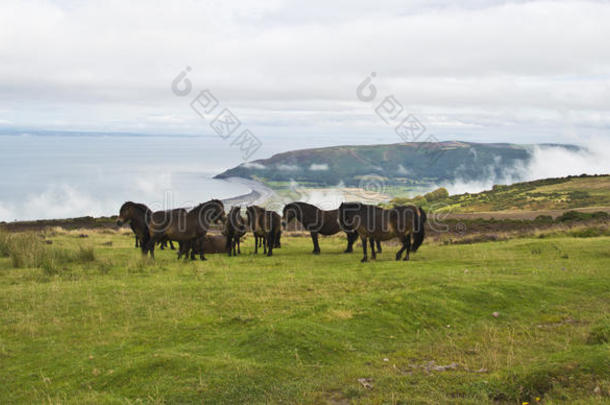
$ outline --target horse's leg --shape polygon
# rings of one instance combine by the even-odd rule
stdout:
[[[235,251],[235,241],[234,236],[231,236],[229,240],[228,238],[228,247],[227,245],[228,251],[228,255],[231,256],[231,255],[236,256]]]
[[[237,250],[238,254],[241,254],[240,247],[240,238],[238,237],[236,242],[237,246]]]
[[[406,250],[406,254],[403,260],[406,261],[407,261],[411,258],[409,256],[411,244],[411,236],[410,234],[403,236],[403,245],[405,246]]]
[[[153,260],[154,258],[154,252],[155,246],[159,239],[155,236],[151,236],[146,245],[147,246],[143,248],[143,253],[145,254],[150,251],[150,255]],[[141,241],[141,245],[142,247],[142,243]]]
[[[237,256],[237,250],[236,250],[238,242],[238,239],[234,236],[232,240],[232,248],[233,256]]]
[[[225,246],[225,250],[226,250],[229,257],[231,256],[231,252],[233,240],[233,236],[231,232],[228,232]]]
[[[200,253],[200,259],[201,261],[205,261],[207,260],[204,255],[204,249],[203,238],[202,236],[201,243],[197,245],[199,246],[200,250],[199,255]]]
[[[267,256],[272,256],[272,251],[274,247],[275,241],[275,234],[273,230],[269,232],[266,239],[267,251]]]
[[[184,252],[183,253],[184,246],[184,242],[180,241],[178,241],[179,247],[177,257],[178,260],[180,260]]]
[[[197,248],[198,244],[196,239],[193,239],[189,242],[190,246],[190,259],[192,260],[196,260],[195,256],[197,251]]]
[[[139,239],[137,235],[135,237],[135,248],[138,248],[139,246]]]
[[[357,233],[347,233],[346,231],[347,241],[347,247],[344,253],[352,253],[353,251],[353,245],[357,239]]]
[[[318,234],[319,233],[311,231],[311,236],[314,248],[312,253],[315,254],[320,254],[320,249],[318,239]]]
[[[367,242],[366,237],[361,237],[362,244],[363,248],[363,257],[361,260],[363,263],[368,261],[367,252]]]
[[[171,250],[175,250],[175,248],[171,240],[169,240],[170,248]]]
[[[191,241],[187,240],[188,241],[184,241],[184,249],[183,253],[184,257],[183,260],[186,261],[191,257],[191,253],[192,245]]]
[[[402,245],[402,246],[400,250],[396,253],[395,260],[397,260],[397,261],[401,259],[402,254],[406,249],[404,242],[404,236],[402,240],[401,239]]]
[[[255,247],[254,254],[257,254],[258,250],[258,237],[255,233],[254,237],[255,239]]]
[[[371,238],[369,238],[370,245],[371,251],[371,255],[373,260],[376,260],[375,242],[375,239]]]
[[[145,236],[144,238],[139,240],[139,246],[143,255],[146,255],[148,252],[148,244],[150,240],[150,238],[149,236]]]
[[[381,244],[379,240],[376,240],[377,252],[378,253],[382,253],[382,249]]]
[[[268,238],[264,236],[262,237],[263,253],[266,254],[267,254],[268,244]]]

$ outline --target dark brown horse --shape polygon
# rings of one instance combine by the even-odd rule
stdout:
[[[136,248],[140,247],[144,253],[149,238],[148,221],[152,212],[145,204],[128,201],[122,205],[117,221],[117,225],[121,227],[124,223],[128,223],[135,236],[135,246]],[[168,241],[171,249],[175,249],[171,240],[164,240],[160,242],[160,248],[163,249],[167,246]]]
[[[247,207],[247,222],[255,237],[255,254],[257,253],[258,249],[256,238],[262,238],[264,251],[268,256],[272,256],[273,247],[276,247],[281,234],[281,217],[275,211],[267,211],[263,208],[255,205]]]
[[[136,247],[138,247],[138,242],[143,254],[145,253],[146,245],[149,240],[148,219],[153,212],[144,204],[128,201],[123,204],[120,209],[119,215],[117,219],[117,225],[121,226],[127,222],[135,235],[136,241]]]
[[[245,221],[241,215],[240,210],[241,210],[240,206],[233,206],[230,211],[226,221],[224,233],[226,237],[226,250],[229,256],[236,256],[239,252],[241,255],[240,246],[240,239],[245,235],[247,228]]]
[[[154,245],[157,241],[168,239],[181,242],[185,242],[205,236],[211,224],[214,223],[224,222],[226,219],[222,202],[218,200],[211,200],[197,206],[188,212],[179,210],[165,211],[158,211],[153,213],[148,224],[150,239],[146,247],[154,259]],[[200,255],[201,260],[206,260],[202,251]]]
[[[409,260],[409,256],[412,246],[414,253],[424,241],[424,226],[426,219],[425,211],[412,205],[406,206],[399,206],[386,210],[376,206],[357,203],[343,203],[339,208],[339,214],[341,221],[358,233],[361,238],[363,246],[363,254],[362,262],[366,262],[368,258],[367,253],[367,238],[370,244],[373,259],[376,259],[374,240],[386,240],[397,238],[402,242],[402,246],[396,255],[396,260],[400,260],[402,254],[406,249],[405,261]],[[415,242],[411,245],[412,235]]]
[[[283,210],[283,222],[286,227],[293,219],[299,222],[306,231],[310,232],[313,244],[313,254],[320,254],[320,249],[318,239],[318,235],[333,235],[341,231],[345,232],[347,236],[347,247],[344,253],[351,253],[353,250],[353,244],[358,236],[354,230],[341,227],[338,220],[338,209],[334,210],[322,210],[315,206],[304,202],[294,202],[286,205]],[[379,252],[381,248],[378,241]]]

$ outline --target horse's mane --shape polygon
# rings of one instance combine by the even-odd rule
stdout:
[[[340,206],[340,208],[359,208],[364,205],[364,204],[357,202],[343,202]]]
[[[232,206],[229,213],[229,217],[233,219],[234,220],[241,220],[241,207],[239,206]]]
[[[292,202],[286,205],[283,210],[283,214],[285,214],[287,210],[292,209],[301,214],[310,215],[310,213],[319,212],[317,211],[322,211],[321,209],[314,205],[304,202],[299,202]]]
[[[376,210],[383,210],[383,208],[374,205],[366,204],[359,202],[345,202],[340,205],[340,206],[339,210],[343,209],[343,210],[347,209],[351,211],[352,212],[358,211],[360,212],[366,209],[374,208]]]
[[[122,211],[125,207],[130,206],[131,206],[145,214],[151,212],[151,211],[145,204],[132,202],[133,201],[126,201],[121,207],[120,211]]]
[[[316,209],[320,209],[317,206],[310,204],[306,202],[303,202],[299,201],[297,202],[293,202],[288,204],[287,206],[291,205],[300,206]]]
[[[414,232],[413,239],[414,239],[412,247],[413,252],[416,252],[419,247],[420,247],[424,240],[425,234],[425,230],[424,230],[426,219],[427,221],[427,216],[424,210],[420,206],[418,209],[419,216],[418,214],[418,225],[417,223],[418,228],[416,232]]]
[[[265,210],[264,208],[257,205],[252,205],[247,207],[247,210],[251,210],[257,212],[264,212]]]
[[[135,207],[141,211],[142,211],[145,213],[147,213],[151,211],[145,204],[139,203],[133,203],[134,207]]]
[[[217,205],[224,208],[224,206],[222,202],[220,200],[216,199],[213,199],[206,202],[201,203],[193,208],[192,211],[197,210],[209,205]]]

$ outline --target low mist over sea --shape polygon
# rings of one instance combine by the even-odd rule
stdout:
[[[225,198],[248,193],[249,188],[243,185],[210,179],[219,171],[239,163],[239,155],[218,138],[198,136],[169,136],[31,135],[0,135],[0,221],[70,217],[89,215],[114,215],[125,200],[142,201],[157,209],[168,207],[187,206],[213,198]]]
[[[212,198],[224,199],[251,193],[252,185],[213,179],[216,174],[243,163],[240,150],[217,136],[179,135],[160,135],[65,133],[16,133],[0,135],[0,221],[114,215],[123,202],[129,200],[143,202],[155,209],[163,209],[192,206]],[[495,184],[507,184],[519,181],[570,175],[604,173],[609,171],[606,142],[588,143],[583,150],[576,152],[554,147],[536,148],[528,165],[518,165],[505,176],[491,176],[486,180],[468,180],[457,176],[453,181],[434,185],[446,187],[451,193],[476,192],[491,188]],[[349,137],[306,139],[296,138],[279,138],[265,142],[256,158],[268,157],[274,154],[304,147],[307,143],[322,146],[341,144],[367,143],[363,138],[351,143]],[[337,197],[328,190],[321,194],[309,190],[311,194],[300,198],[322,206],[338,205]],[[336,186],[341,186],[344,179],[337,178]],[[494,172],[482,166],[481,170]]]

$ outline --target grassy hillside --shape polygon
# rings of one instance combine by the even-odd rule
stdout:
[[[49,245],[36,235],[0,235],[0,396],[7,403],[167,403],[417,403],[556,402],[587,403],[610,399],[610,318],[609,237],[530,239],[468,245],[424,245],[409,263],[391,261],[395,247],[388,246],[377,262],[359,264],[360,253],[345,256],[343,238],[322,239],[323,255],[312,256],[308,238],[285,238],[273,258],[249,255],[251,240],[245,241],[245,255],[235,258],[211,254],[208,262],[177,263],[172,252],[160,252],[155,264],[141,260],[130,235],[91,230],[87,239],[75,231],[46,234]]]
[[[457,213],[500,211],[528,211],[561,210],[588,207],[610,207],[610,176],[584,176],[571,176],[563,178],[554,178],[513,184],[505,186],[501,185],[494,186],[492,190],[474,194],[463,194],[450,196],[442,189],[414,198],[394,198],[390,204],[398,204],[413,203],[441,211]]]
[[[518,175],[515,168],[527,165],[531,157],[532,145],[490,144],[451,141],[434,143],[407,143],[384,145],[342,146],[292,151],[275,155],[270,158],[243,164],[219,174],[216,178],[239,177],[256,179],[272,185],[293,180],[298,182],[302,186],[335,186],[341,182],[348,186],[357,186],[368,180],[371,176],[383,182],[388,187],[424,188],[441,182],[459,179],[466,181],[482,181],[491,178],[501,178],[508,173]],[[578,151],[578,147],[569,145],[552,145]]]

